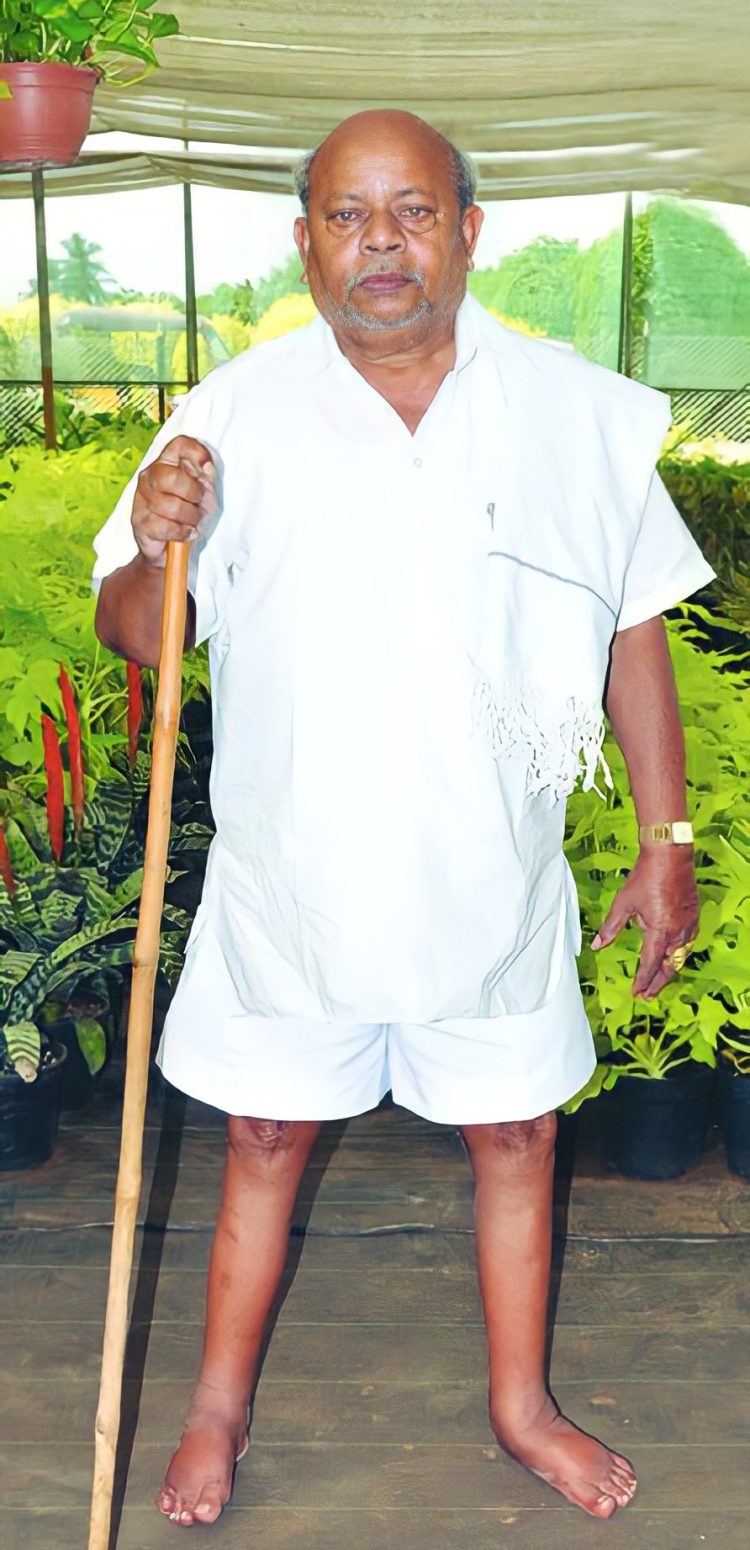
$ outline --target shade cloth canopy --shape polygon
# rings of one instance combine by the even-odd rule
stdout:
[[[630,189],[671,191],[709,199],[750,203],[750,11],[746,0],[621,0],[413,0],[313,0],[284,9],[272,0],[161,0],[178,15],[182,35],[159,42],[160,70],[128,90],[100,85],[95,95],[93,131],[127,131],[144,137],[142,155],[86,153],[75,167],[46,175],[49,194],[144,186],[182,180],[289,193],[291,168],[301,152],[318,143],[340,119],[364,107],[405,107],[422,115],[475,157],[483,199],[590,193]],[[149,135],[222,145],[183,157],[149,152]],[[0,195],[29,194],[29,176],[21,173],[0,177]]]

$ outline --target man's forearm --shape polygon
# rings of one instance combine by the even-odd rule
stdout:
[[[165,571],[147,563],[141,554],[103,580],[101,586],[95,620],[96,635],[110,650],[143,666],[158,667],[161,644],[161,623],[164,589]],[[188,611],[186,625],[185,649],[191,649],[195,639],[195,611],[193,598],[188,595]]]
[[[688,816],[685,780],[685,746],[676,688],[666,632],[662,619],[656,618],[617,634],[614,638],[606,707],[613,731],[625,759],[639,824],[647,824],[684,819]]]

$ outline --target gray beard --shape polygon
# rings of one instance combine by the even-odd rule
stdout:
[[[333,307],[335,322],[345,327],[362,329],[372,332],[385,332],[407,329],[422,321],[433,309],[429,300],[423,296],[410,314],[400,318],[380,318],[360,312],[351,297],[342,305]]]

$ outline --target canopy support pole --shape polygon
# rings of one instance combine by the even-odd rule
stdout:
[[[56,434],[51,324],[49,302],[49,281],[47,251],[43,170],[36,166],[32,171],[32,183],[35,223],[36,269],[44,427],[45,446],[55,450],[57,445]]]
[[[632,350],[631,327],[632,305],[633,255],[633,215],[632,192],[626,192],[623,220],[619,334],[618,347],[618,371],[628,377],[632,376]]]
[[[189,182],[184,182],[183,187],[184,213],[184,238],[186,317],[187,376],[189,389],[198,383],[198,339],[194,257],[194,242],[192,212],[192,190]]]

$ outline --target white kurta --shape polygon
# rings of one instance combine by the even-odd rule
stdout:
[[[188,396],[156,438],[146,462],[179,432],[206,443],[217,465],[218,516],[191,558],[198,641],[209,637],[215,744],[211,797],[217,831],[188,953],[189,982],[200,987],[202,950],[218,998],[216,947],[227,970],[235,1034],[237,1016],[376,1024],[532,1014],[549,1004],[581,940],[575,890],[562,850],[565,801],[579,771],[593,781],[601,735],[601,700],[612,633],[655,615],[713,577],[653,470],[671,415],[666,397],[599,368],[561,347],[514,334],[467,297],[457,317],[457,360],[413,437],[388,403],[349,365],[323,321],[242,356],[215,372]],[[96,541],[95,582],[134,556],[131,484]],[[191,1028],[190,998],[178,993],[168,1022],[184,1039],[206,1039],[205,1024]]]

